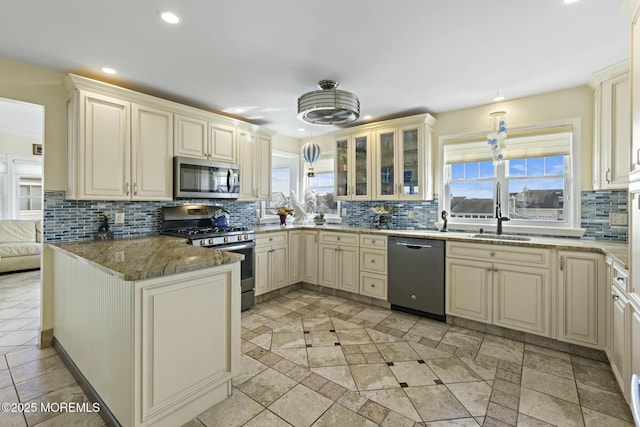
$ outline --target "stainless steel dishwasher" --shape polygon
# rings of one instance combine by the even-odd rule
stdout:
[[[388,299],[394,309],[410,312],[439,320],[445,321],[445,240],[439,240],[416,238],[388,237]]]

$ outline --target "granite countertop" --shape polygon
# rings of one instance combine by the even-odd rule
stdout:
[[[478,233],[466,232],[449,232],[443,233],[436,230],[424,230],[380,229],[334,225],[317,226],[310,224],[294,225],[283,227],[278,225],[270,226],[254,226],[255,233],[263,233],[301,229],[343,232],[351,232],[361,234],[373,234],[393,236],[425,238],[463,242],[493,244],[517,246],[538,247],[599,252],[614,258],[627,269],[629,268],[628,247],[627,243],[618,243],[609,241],[529,236],[530,240],[523,241],[517,240],[502,240],[489,237],[485,238],[471,237]]]
[[[64,251],[83,261],[91,263],[100,269],[125,281],[134,281],[192,271],[240,261],[245,257],[240,254],[193,246],[186,243],[186,239],[167,236],[151,236],[140,238],[87,241],[66,243],[48,244],[51,248]]]

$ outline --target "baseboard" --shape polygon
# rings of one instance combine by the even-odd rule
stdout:
[[[99,414],[108,427],[121,427],[121,425],[95,390],[87,380],[78,368],[65,350],[54,336],[52,339],[52,346],[81,388],[92,403],[98,403],[100,407]]]
[[[53,328],[49,328],[51,329],[44,330],[40,329],[39,332],[39,348],[45,348],[50,347],[52,346],[53,336]]]

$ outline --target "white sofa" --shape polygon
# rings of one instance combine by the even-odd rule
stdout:
[[[7,272],[40,268],[41,248],[41,234],[42,232],[40,220],[0,220],[0,272]]]

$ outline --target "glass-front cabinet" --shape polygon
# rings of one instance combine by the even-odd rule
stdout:
[[[340,136],[336,138],[336,198],[339,200],[370,200],[372,195],[371,163],[372,155],[371,151],[370,132],[365,132],[356,134]]]
[[[427,190],[426,159],[428,145],[425,140],[430,136],[425,134],[423,122],[411,126],[379,129],[376,133],[376,166],[375,171],[377,179],[376,200],[395,200],[426,199],[432,197],[431,192]]]

